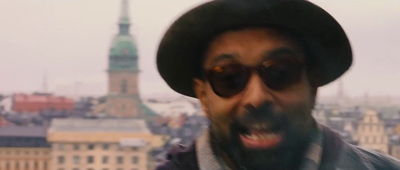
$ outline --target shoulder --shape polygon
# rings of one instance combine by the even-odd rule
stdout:
[[[165,162],[164,162],[155,169],[158,170],[198,170],[198,165],[196,155],[195,143],[192,144],[188,146],[180,145],[175,145],[169,149],[168,153],[166,154],[166,158]]]
[[[350,169],[354,168],[359,169],[362,167],[362,169],[367,169],[382,170],[380,169],[389,170],[396,170],[400,169],[400,161],[386,154],[377,152],[377,151],[367,149],[358,147],[344,142],[342,154],[341,152],[339,163],[337,167],[341,167],[345,169]]]
[[[396,170],[400,169],[400,161],[388,155],[371,150],[369,150],[357,147],[354,147],[354,149],[357,149],[361,156],[363,160],[368,161],[373,168],[374,166],[374,169]]]
[[[335,132],[324,126],[322,129],[324,133],[324,140],[323,163],[328,167],[334,167],[337,169],[374,169],[378,170],[382,169],[389,170],[395,170],[400,169],[400,161],[388,155],[383,154],[375,151],[364,149],[350,144],[342,140],[339,135]],[[333,168],[327,168],[330,169],[335,169]]]

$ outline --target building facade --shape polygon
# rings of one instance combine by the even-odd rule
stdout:
[[[359,145],[360,147],[372,149],[380,152],[388,154],[389,152],[389,139],[388,135],[385,130],[385,124],[380,118],[377,112],[372,110],[367,110],[361,120],[359,121],[357,129],[357,140],[359,141]]]
[[[152,147],[151,143],[153,136],[147,128],[144,120],[124,119],[54,119],[48,133],[48,140],[52,148],[52,158],[51,165],[54,170],[147,170],[151,162],[148,161],[148,153]]]
[[[46,142],[46,127],[37,127],[15,126],[6,126],[0,128],[0,169],[3,170],[53,170],[50,166],[51,154],[51,149],[49,143]]]

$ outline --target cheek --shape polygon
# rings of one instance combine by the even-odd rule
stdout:
[[[276,108],[278,112],[283,112],[285,113],[296,114],[292,116],[307,116],[311,115],[311,111],[313,107],[314,96],[312,93],[311,88],[308,84],[307,82],[303,82],[289,89],[284,92],[278,93],[275,94],[275,97],[277,108]]]
[[[222,98],[213,93],[212,89],[208,86],[206,91],[207,97],[207,106],[210,121],[211,121],[213,126],[218,133],[223,133],[228,136],[230,135],[230,126],[236,116],[237,112],[238,114],[238,108],[237,110],[239,100],[234,97],[228,99]]]
[[[277,96],[277,100],[276,104],[277,108],[277,113],[281,113],[285,115],[288,119],[292,128],[298,130],[297,132],[299,133],[306,134],[313,125],[314,120],[311,114],[311,110],[313,107],[312,105],[311,94],[309,90],[303,90],[303,92],[288,92],[284,94],[278,94]]]

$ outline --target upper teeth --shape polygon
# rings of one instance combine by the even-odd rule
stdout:
[[[268,125],[263,123],[255,123],[257,124],[253,124],[251,127],[252,129],[259,130],[267,129]]]
[[[246,135],[244,136],[253,140],[269,140],[277,137],[278,136],[274,133],[262,133],[260,134],[256,134]]]

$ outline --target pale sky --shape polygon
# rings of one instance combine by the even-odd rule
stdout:
[[[57,94],[80,95],[101,95],[106,94],[107,84],[107,59],[112,38],[117,32],[117,25],[120,9],[120,0],[0,0],[0,93],[24,92],[29,93],[42,90],[44,77],[47,76],[47,84],[49,91]],[[313,0],[313,2],[321,6],[337,19],[347,32],[353,48],[354,60],[352,67],[342,78],[346,94],[352,96],[360,96],[366,93],[370,95],[385,95],[400,96],[400,22],[400,1],[396,0]],[[155,57],[158,44],[164,32],[175,19],[194,5],[205,2],[205,0],[130,0],[130,13],[132,25],[131,32],[135,37],[139,53],[140,80],[139,89],[142,96],[177,96],[163,81],[156,70]],[[338,81],[320,88],[319,95],[326,96],[337,94]]]

